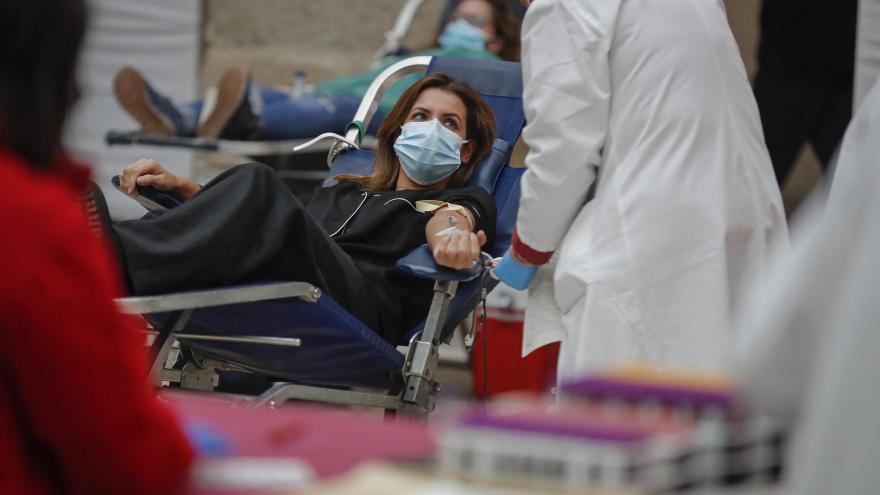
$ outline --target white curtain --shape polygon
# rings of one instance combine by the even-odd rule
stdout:
[[[109,129],[121,130],[136,129],[138,125],[116,104],[112,90],[112,81],[116,71],[128,64],[142,72],[160,91],[176,100],[186,100],[196,96],[200,39],[201,7],[199,0],[90,0],[91,18],[79,69],[79,80],[82,87],[82,98],[68,124],[66,142],[76,159],[93,166],[95,180],[105,192],[114,218],[130,218],[143,215],[144,209],[111,187],[108,179],[128,163],[144,157],[156,158],[175,173],[188,176],[191,171],[192,153],[142,147],[108,147],[103,139]]]
[[[859,105],[880,75],[880,0],[860,0],[857,33],[855,87],[853,108],[858,109]]]

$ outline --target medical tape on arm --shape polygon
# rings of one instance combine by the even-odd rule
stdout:
[[[416,210],[423,213],[431,213],[435,215],[442,211],[446,210],[457,213],[464,217],[470,225],[470,229],[464,231],[471,232],[475,229],[475,222],[473,213],[467,207],[438,200],[420,200],[415,203]],[[456,228],[457,223],[450,220],[451,228]],[[453,215],[449,218],[455,218]]]

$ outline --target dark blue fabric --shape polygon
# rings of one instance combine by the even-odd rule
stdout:
[[[496,226],[496,241],[494,246],[489,249],[490,254],[495,257],[501,256],[509,247],[512,241],[512,236],[516,221],[520,197],[520,179],[525,170],[524,168],[515,168],[507,167],[500,175],[496,183],[494,194],[498,215]]]
[[[487,64],[485,60],[480,60],[451,57],[434,57],[427,70],[427,74],[436,73],[444,73],[452,76],[468,84],[485,98],[492,96],[501,96],[520,99],[523,91],[523,86],[521,74],[521,67],[519,63],[498,61]]]
[[[468,180],[467,185],[474,186],[480,186],[488,192],[494,194],[497,181],[508,161],[513,147],[510,143],[500,139],[496,139],[493,144],[491,152],[476,169],[473,174]]]
[[[230,336],[263,336],[300,338],[303,346],[296,348],[252,344],[181,340],[188,346],[230,363],[274,377],[300,382],[327,385],[390,388],[394,372],[399,375],[404,362],[404,356],[327,296],[323,296],[315,303],[287,300],[240,304],[196,310],[186,328],[187,333]],[[165,314],[148,317],[154,325],[164,321]]]
[[[522,99],[523,84],[520,64],[512,62],[496,62],[448,57],[435,57],[429,65],[427,73],[442,72],[461,80],[476,90],[493,109],[496,119],[496,137],[510,143],[516,143],[525,121]]]
[[[499,96],[485,96],[484,100],[495,109],[496,123],[496,138],[502,139],[510,143],[516,143],[525,123],[524,111],[522,107],[522,99]]]
[[[260,112],[260,120],[263,131],[263,138],[267,140],[279,140],[299,138],[310,138],[320,133],[329,131],[338,133],[342,132],[355,114],[361,99],[347,95],[335,95],[315,93],[307,93],[295,98],[286,98],[263,106]],[[376,118],[375,122],[380,122],[382,118]]]
[[[469,270],[455,270],[443,267],[437,264],[434,258],[429,246],[426,244],[412,251],[396,263],[396,267],[400,270],[411,275],[434,280],[455,281],[461,282],[471,280],[479,276],[481,272],[480,268],[475,267]]]
[[[350,150],[338,155],[334,160],[326,178],[323,183],[324,187],[332,186],[336,184],[334,177],[338,175],[347,174],[368,175],[372,172],[374,153],[367,150]]]
[[[263,133],[261,138],[265,140],[279,140],[311,138],[323,132],[342,132],[356,112],[361,98],[345,94],[335,94],[319,92],[291,96],[290,91],[281,91],[267,86],[251,85],[250,95],[259,94],[262,105],[252,109],[257,112]],[[175,125],[182,135],[190,136],[195,135],[198,124],[198,119],[204,106],[204,100],[200,99],[175,105],[177,118]],[[376,113],[368,130],[369,134],[374,135],[384,116],[380,111]]]

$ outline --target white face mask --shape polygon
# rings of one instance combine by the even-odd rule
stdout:
[[[447,178],[461,166],[461,146],[467,142],[454,132],[445,127],[436,118],[429,121],[408,122],[402,126],[402,131],[394,145],[394,149],[407,176],[416,183],[422,185],[430,185]]]
[[[459,19],[446,26],[438,41],[439,45],[443,48],[449,49],[453,49],[457,48],[475,50],[485,50],[488,35],[484,31],[479,28],[474,26],[464,19]]]

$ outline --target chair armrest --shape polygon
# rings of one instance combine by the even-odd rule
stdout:
[[[218,151],[218,139],[193,138],[177,136],[164,136],[148,134],[138,131],[109,131],[105,136],[105,142],[109,145],[147,145],[184,148],[200,151]]]
[[[306,282],[272,282],[270,283],[254,284],[220,289],[198,290],[151,296],[140,296],[121,298],[115,300],[121,312],[128,314],[147,314],[194,309],[259,301],[293,298],[298,298],[311,302],[315,302],[321,297],[321,290]]]
[[[456,270],[440,266],[436,262],[429,246],[426,243],[410,252],[396,263],[396,267],[400,270],[411,275],[426,279],[463,282],[471,280],[479,276],[482,271],[482,267],[479,263],[471,269],[460,270]]]
[[[120,187],[120,179],[118,175],[111,178],[111,182],[114,187],[136,201],[149,210],[164,209],[170,209],[180,205],[184,201],[174,194],[159,190],[150,186],[138,186],[138,196],[130,195]]]

